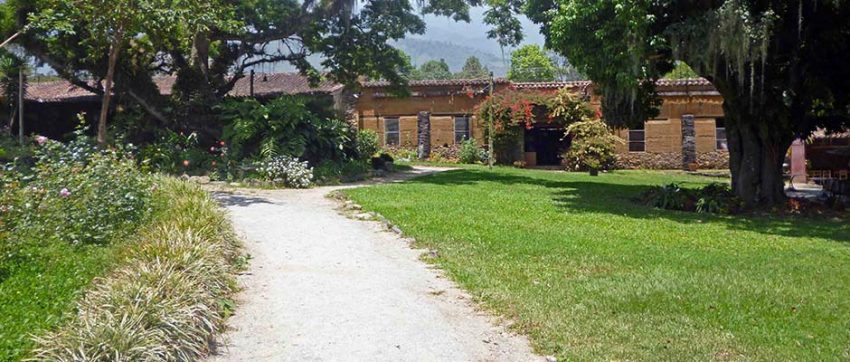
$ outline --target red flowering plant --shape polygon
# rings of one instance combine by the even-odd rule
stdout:
[[[499,154],[510,151],[505,148],[514,147],[523,133],[521,128],[532,129],[536,123],[542,122],[566,127],[570,124],[584,120],[596,118],[590,105],[580,96],[567,88],[563,88],[556,91],[524,90],[511,87],[488,97],[476,107],[476,116],[485,122],[492,116],[494,131],[494,150]]]
[[[481,119],[486,120],[492,115],[496,130],[506,129],[515,126],[523,126],[527,129],[532,128],[535,123],[542,121],[565,126],[574,122],[594,117],[594,113],[589,104],[578,95],[572,92],[567,88],[563,88],[555,92],[534,90],[525,90],[513,88],[509,88],[490,97],[476,107],[476,115]]]

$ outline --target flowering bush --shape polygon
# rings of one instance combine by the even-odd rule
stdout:
[[[302,162],[293,157],[287,156],[276,156],[257,163],[257,171],[261,177],[268,181],[283,183],[286,187],[301,188],[307,188],[312,184],[313,174],[313,169],[309,167],[306,161]]]
[[[584,121],[576,122],[567,127],[567,135],[572,137],[572,142],[569,149],[563,156],[563,162],[568,170],[602,170],[611,168],[616,160],[616,143],[623,142],[620,138],[613,135],[610,129],[602,120],[596,119],[589,119]]]
[[[151,187],[151,180],[136,169],[135,162],[121,151],[97,149],[80,131],[75,141],[65,144],[40,137],[35,138],[37,145],[34,152],[35,163],[30,167],[13,163],[5,165],[3,174],[0,178],[0,234],[8,237],[2,246],[13,254],[21,248],[13,244],[29,239],[45,241],[64,241],[72,243],[104,243],[117,233],[136,223],[144,216]]]

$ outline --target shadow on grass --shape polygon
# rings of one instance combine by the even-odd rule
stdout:
[[[558,180],[468,169],[448,171],[433,175],[413,179],[408,182],[439,185],[473,185],[483,182],[494,182],[509,186],[513,186],[525,184],[545,187],[549,190],[555,206],[562,210],[601,213],[606,213],[640,219],[664,219],[687,224],[702,222],[707,222],[723,224],[729,229],[751,231],[764,234],[792,237],[815,237],[850,244],[850,223],[817,219],[810,217],[739,215],[729,216],[693,213],[658,209],[632,201],[653,184],[625,184],[615,183],[616,174],[608,175],[590,180]],[[681,185],[687,186],[689,182],[680,182]]]

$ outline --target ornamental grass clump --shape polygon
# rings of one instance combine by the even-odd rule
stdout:
[[[179,361],[196,360],[210,353],[214,337],[223,330],[225,317],[229,314],[231,303],[228,296],[235,290],[234,273],[239,260],[238,244],[226,218],[215,203],[197,186],[167,178],[157,180],[160,187],[154,195],[154,212],[151,223],[142,229],[127,255],[127,262],[110,274],[95,281],[93,287],[77,304],[77,314],[67,323],[54,331],[38,337],[32,360],[45,361],[110,360],[152,360]]]

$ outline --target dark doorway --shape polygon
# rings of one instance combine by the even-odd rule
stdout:
[[[541,126],[536,126],[531,129],[527,129],[525,133],[525,152],[536,152],[536,162],[538,166],[556,166],[561,164],[561,156],[569,147],[570,143],[570,139],[564,135],[564,128],[555,126],[545,125]]]

